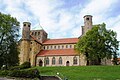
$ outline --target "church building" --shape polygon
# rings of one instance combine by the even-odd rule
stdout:
[[[32,66],[81,66],[86,65],[86,61],[85,56],[78,53],[74,50],[75,43],[76,44],[79,40],[79,36],[74,38],[70,38],[54,39],[50,39],[46,36],[48,36],[47,31],[46,33],[43,29],[37,30],[33,30],[29,29],[31,28],[31,23],[29,22],[23,22],[22,38],[20,40],[20,54],[19,56],[20,60],[20,64],[24,63],[25,62],[30,62]],[[83,35],[89,30],[92,28],[92,16],[90,15],[86,15],[82,18],[84,18],[84,26],[80,26],[82,27],[82,35]]]

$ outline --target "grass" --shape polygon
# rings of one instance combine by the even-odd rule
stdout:
[[[64,78],[68,78],[68,80],[120,80],[120,66],[70,66],[68,67],[37,67],[39,70],[42,76],[43,75],[56,75],[60,77],[64,80]],[[58,73],[60,74],[57,74]]]

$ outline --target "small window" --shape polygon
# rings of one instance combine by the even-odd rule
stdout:
[[[30,27],[30,25],[27,26]]]
[[[23,25],[26,26],[26,24]]]
[[[58,49],[60,49],[60,46],[58,46]]]
[[[52,45],[51,48],[52,50]]]
[[[43,48],[45,51],[45,46]]]
[[[89,20],[89,18],[86,18],[86,20]]]
[[[66,45],[66,48],[68,48],[68,45]]]
[[[63,44],[62,46],[62,50],[64,48]]]
[[[30,48],[30,52],[32,49],[33,48]]]
[[[40,35],[40,32],[38,32],[38,35]]]
[[[35,37],[37,33],[38,32],[35,32]]]
[[[72,45],[68,46],[71,48],[72,48]]]
[[[56,46],[54,46],[54,49],[56,49]]]
[[[49,49],[49,46],[47,46],[47,49]]]

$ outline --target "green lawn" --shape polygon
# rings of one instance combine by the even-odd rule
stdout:
[[[67,77],[68,79],[69,80],[120,80],[120,66],[72,66],[70,67],[36,67],[40,70],[40,74],[43,75],[57,75],[63,79],[63,78]],[[57,74],[58,73],[60,74]]]

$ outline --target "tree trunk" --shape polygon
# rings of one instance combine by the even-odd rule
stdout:
[[[93,63],[91,64],[96,65],[101,65],[101,58],[98,58],[92,61]]]

